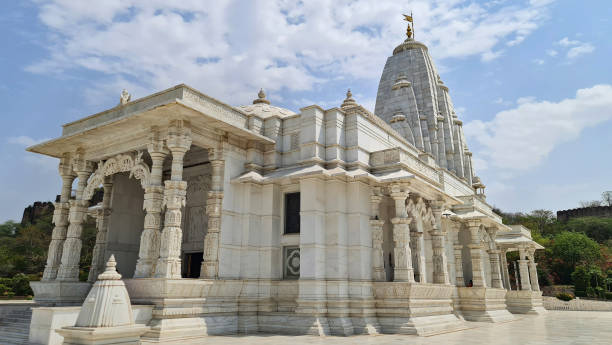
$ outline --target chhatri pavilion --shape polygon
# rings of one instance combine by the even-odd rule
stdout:
[[[63,340],[54,330],[74,326],[79,313],[105,313],[104,303],[120,303],[124,309],[112,309],[140,326],[137,338],[144,343],[200,341],[210,335],[253,333],[336,335],[393,333],[427,335],[468,328],[470,321],[498,322],[512,320],[515,313],[543,313],[534,253],[539,248],[526,228],[504,225],[486,200],[484,183],[476,176],[462,126],[449,94],[425,45],[413,39],[409,27],[408,38],[394,49],[382,72],[374,112],[365,109],[348,92],[342,105],[327,110],[312,104],[295,112],[272,105],[262,89],[251,105],[231,106],[183,84],[133,101],[124,90],[118,106],[64,125],[61,137],[30,147],[29,151],[60,159],[59,172],[63,184],[53,219],[55,225],[42,281],[31,283],[39,308],[34,308],[29,341],[53,344]],[[78,281],[83,224],[89,216],[97,220],[97,235],[88,281]],[[124,284],[129,296],[127,305],[101,292]],[[506,254],[515,250],[521,254],[514,266],[512,282]],[[95,206],[90,201],[100,187],[103,191],[103,201]]]

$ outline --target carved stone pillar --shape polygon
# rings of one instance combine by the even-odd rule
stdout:
[[[192,142],[189,129],[184,127],[183,121],[176,121],[169,129],[167,141],[167,146],[172,154],[171,176],[170,180],[165,181],[165,186],[163,199],[163,203],[166,207],[163,230],[161,234],[160,243],[159,258],[156,266],[155,277],[177,279],[181,278],[181,248],[182,240],[181,219],[182,215],[181,208],[185,206],[186,196],[187,182],[182,180],[184,155],[190,147]]]
[[[81,152],[77,152],[73,164],[73,170],[77,173],[78,181],[75,200],[70,200],[69,220],[69,224],[62,252],[61,263],[57,276],[57,280],[66,281],[78,281],[79,277],[79,264],[82,245],[81,237],[83,226],[82,224],[85,218],[89,200],[83,200],[83,193],[94,167],[92,162],[84,160]]]
[[[491,286],[494,288],[503,288],[502,284],[501,277],[499,262],[499,255],[500,251],[497,248],[495,241],[497,230],[497,228],[491,227],[487,227],[486,230],[488,234],[493,245],[493,249],[488,250],[489,258],[491,269]]]
[[[421,283],[426,283],[426,263],[425,258],[423,254],[424,233],[422,228],[414,228],[414,231],[409,232],[411,236],[410,241],[410,246],[412,251],[414,274],[415,281]],[[414,218],[412,221],[413,225],[416,220]]]
[[[488,250],[489,257],[491,268],[491,286],[494,288],[503,288],[502,283],[500,271],[499,255],[500,251],[498,250]]]
[[[531,286],[532,291],[540,291],[539,283],[538,279],[537,270],[537,265],[535,262],[535,249],[529,249],[529,267]]]
[[[104,261],[105,251],[107,240],[108,224],[111,211],[110,205],[112,189],[112,177],[108,176],[104,179],[103,187],[104,191],[102,203],[102,207],[96,211],[96,225],[97,231],[96,238],[96,242],[93,250],[91,267],[88,278],[88,282],[95,282],[99,273],[103,272],[105,262]]]
[[[52,238],[48,249],[47,260],[42,279],[44,281],[48,281],[56,279],[59,267],[61,263],[62,253],[67,230],[70,205],[69,201],[71,192],[72,184],[76,176],[73,171],[70,157],[67,153],[60,161],[59,168],[59,173],[62,179],[62,188],[59,202],[54,203],[55,209],[54,208],[53,222],[55,226],[52,233]]]
[[[505,288],[508,290],[511,290],[510,277],[509,279],[508,265],[507,261],[506,256],[507,249],[501,249],[499,254],[500,260],[500,265],[503,283]]]
[[[164,145],[163,139],[159,138],[157,132],[154,128],[147,148],[152,160],[151,174],[149,182],[145,189],[143,208],[146,213],[144,220],[144,228],[141,237],[139,251],[139,256],[134,274],[134,278],[142,278],[151,277],[155,271],[155,266],[159,257],[160,243],[161,217],[164,188],[162,184],[163,163],[168,151]]]
[[[454,229],[455,233],[454,236],[454,241],[453,245],[455,262],[456,278],[456,286],[461,287],[465,287],[465,282],[463,274],[462,259],[463,261],[462,254],[463,246],[460,242],[459,238],[460,232],[460,224],[454,222]]]
[[[204,258],[201,268],[200,277],[204,278],[213,279],[218,278],[219,260],[218,262],[222,209],[223,191],[225,163],[222,149],[209,149],[209,158],[211,165],[212,176],[211,179],[211,189],[208,193],[208,197],[206,207],[206,211],[208,218],[208,227],[204,242]]]
[[[386,276],[384,266],[384,255],[382,246],[383,242],[383,228],[384,220],[380,219],[379,207],[383,196],[380,193],[380,188],[374,188],[370,200],[372,210],[371,214],[370,223],[372,238],[372,255],[373,277],[374,281],[386,281]]]
[[[527,252],[525,247],[519,247],[519,251],[520,259],[518,260],[519,264],[520,280],[521,286],[521,290],[531,290],[531,288],[528,265],[529,261],[527,257]]]
[[[472,285],[475,287],[486,287],[485,280],[484,272],[482,268],[481,255],[482,244],[481,244],[479,232],[480,230],[480,221],[472,219],[468,221],[468,226],[470,231],[471,237],[471,242],[468,246],[470,249],[472,268]]]
[[[450,284],[448,271],[447,267],[448,267],[445,249],[445,233],[442,229],[441,217],[443,210],[443,203],[440,201],[432,201],[432,211],[434,218],[433,228],[430,232],[432,239],[433,265],[433,282],[437,284]]]
[[[409,195],[409,193],[402,184],[393,184],[391,187],[391,196],[395,202],[395,217],[391,219],[393,226],[393,238],[395,243],[394,252],[394,281],[401,282],[414,282],[414,274],[412,264],[411,250],[409,245],[410,237],[409,224],[412,219],[408,217],[406,207],[406,200]]]

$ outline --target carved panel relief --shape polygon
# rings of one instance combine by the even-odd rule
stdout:
[[[204,240],[208,227],[208,218],[206,214],[206,202],[208,193],[211,187],[211,168],[210,164],[203,164],[184,169],[184,180],[187,181],[186,202],[182,226],[183,232],[183,252],[202,252],[204,249]]]

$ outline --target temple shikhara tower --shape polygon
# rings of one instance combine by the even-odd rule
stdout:
[[[59,172],[63,185],[55,207],[53,236],[42,281],[31,283],[39,308],[34,309],[30,337],[31,342],[55,344],[62,339],[55,329],[73,327],[59,333],[72,335],[80,309],[73,306],[112,304],[112,298],[96,302],[104,294],[87,294],[99,277],[121,277],[129,296],[124,311],[138,328],[142,343],[174,341],[201,343],[206,336],[258,332],[289,334],[341,335],[391,333],[430,335],[469,327],[469,321],[501,322],[514,319],[513,313],[543,313],[534,256],[539,248],[526,228],[504,225],[485,199],[485,185],[475,174],[470,150],[448,89],[442,80],[425,45],[414,40],[409,26],[408,38],[394,49],[383,69],[373,114],[358,103],[349,90],[343,103],[329,110],[310,104],[295,112],[272,105],[262,89],[251,105],[231,106],[183,84],[135,100],[124,90],[118,106],[64,125],[61,137],[30,147],[28,151],[59,158]],[[95,217],[98,231],[88,281],[78,280],[83,224],[88,217]],[[520,260],[511,263],[511,277],[506,253],[518,250]],[[95,206],[90,202],[95,190],[103,190],[103,201]],[[86,312],[95,321],[96,310]]]

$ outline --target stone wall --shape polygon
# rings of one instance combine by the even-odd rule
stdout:
[[[577,298],[573,300],[569,301],[563,301],[558,299],[554,297],[543,296],[543,304],[546,310],[557,310],[580,311],[612,311],[612,302],[607,301],[587,300]]]
[[[593,207],[586,207],[567,210],[557,211],[557,219],[561,221],[565,222],[573,218],[586,217],[597,217],[612,218],[612,206],[597,206]]]

